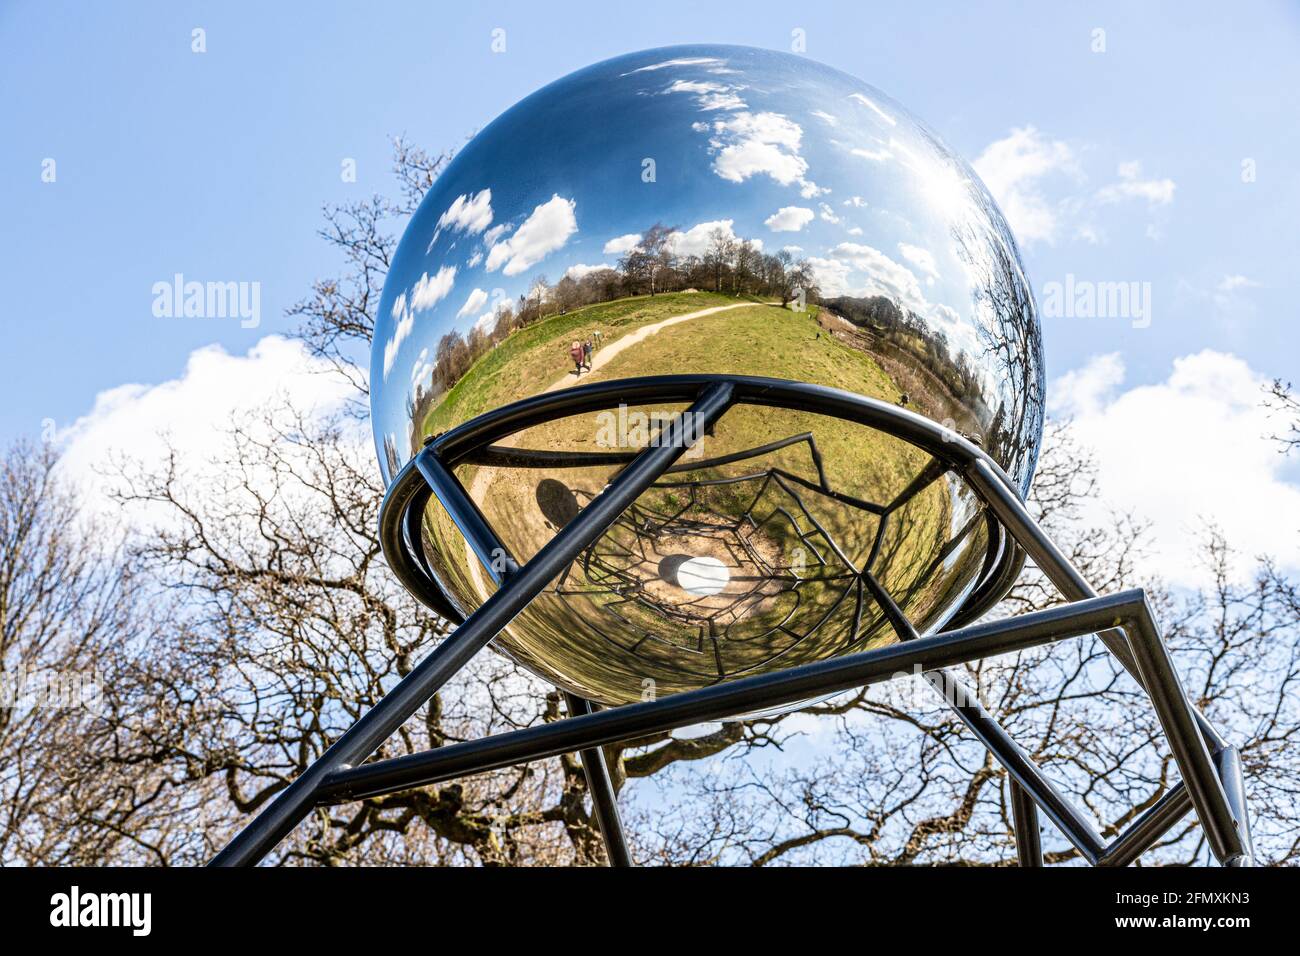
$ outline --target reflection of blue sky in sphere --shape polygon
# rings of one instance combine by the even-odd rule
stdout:
[[[440,176],[414,216],[397,251],[381,301],[372,362],[372,398],[376,436],[387,477],[413,453],[410,419],[417,384],[429,381],[440,338],[452,331],[491,330],[499,307],[525,295],[540,275],[552,283],[601,265],[614,267],[647,227],[657,222],[677,228],[671,244],[677,256],[701,255],[714,228],[751,240],[768,253],[784,248],[810,264],[822,296],[886,296],[944,338],[950,354],[967,356],[990,411],[1029,420],[1030,441],[1016,441],[1017,471],[1026,479],[1036,447],[1042,373],[1032,303],[1025,289],[1019,315],[996,317],[998,296],[988,294],[988,248],[1002,247],[1017,291],[1024,283],[1009,232],[972,172],[892,100],[858,80],[804,58],[742,47],[670,47],[627,55],[576,72],[526,98],[480,132]],[[991,358],[987,333],[1002,321],[1034,325],[1027,359],[1018,376]],[[1032,399],[1010,395],[1015,377],[1031,383]]]
[[[730,573],[724,564],[718,559],[708,555],[688,559],[679,566],[676,573],[676,583],[683,590],[692,595],[701,596],[715,595],[721,593],[729,584]]]

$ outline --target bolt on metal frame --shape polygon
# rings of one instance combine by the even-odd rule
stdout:
[[[758,377],[691,375],[615,380],[571,388],[500,407],[431,440],[394,478],[381,509],[380,538],[389,566],[405,587],[432,610],[460,625],[214,857],[212,866],[256,865],[315,807],[363,799],[573,752],[580,756],[611,865],[631,865],[603,746],[858,688],[920,669],[1008,773],[1018,861],[1023,866],[1042,866],[1040,810],[1090,864],[1127,866],[1194,809],[1215,859],[1228,867],[1254,864],[1240,755],[1191,704],[1141,589],[1100,598],[1030,516],[1013,482],[984,450],[947,428],[897,406],[833,388]],[[897,634],[899,643],[606,710],[569,693],[565,720],[395,758],[363,762],[633,505],[682,455],[736,403],[777,407],[842,418],[905,440],[933,456],[930,480],[949,470],[966,481],[986,507],[990,545],[980,579],[943,631],[921,637],[892,599],[868,574],[862,580]],[[944,668],[1094,633],[1147,692],[1183,779],[1109,843],[988,713]],[[515,562],[452,471],[459,463],[523,463],[557,454],[492,445],[514,433],[561,417],[648,402],[691,404],[639,452],[586,453],[582,463],[626,464],[616,477],[525,564]],[[439,585],[420,548],[421,518],[431,495],[435,495],[499,589],[465,618]],[[1027,554],[1070,603],[994,622],[972,623],[999,599],[1014,580]]]

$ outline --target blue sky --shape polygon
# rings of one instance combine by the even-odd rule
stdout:
[[[1124,319],[1044,318],[1048,381],[1071,385],[1062,409],[1090,421],[1101,440],[1120,422],[1164,407],[1154,400],[1191,394],[1208,402],[1252,377],[1300,377],[1294,309],[1300,214],[1300,8],[1287,3],[1218,4],[658,3],[611,11],[608,4],[398,4],[9,3],[0,8],[0,188],[5,214],[0,236],[6,288],[0,439],[38,433],[47,418],[66,428],[90,412],[99,393],[130,383],[148,387],[183,376],[192,353],[214,343],[241,357],[266,335],[291,328],[282,312],[337,263],[316,235],[322,204],[391,190],[389,136],[402,132],[432,150],[453,146],[529,92],[578,67],[631,50],[685,42],[728,42],[787,50],[800,29],[809,56],[877,85],[927,123],[1019,206],[1033,238],[1021,237],[1033,287],[1066,279],[1151,282],[1151,324],[1143,329]],[[260,281],[262,322],[253,330],[230,320],[166,320],[152,315],[153,286],[179,272],[192,279]],[[1207,352],[1237,360],[1235,384],[1225,384],[1225,362],[1175,365]],[[1270,485],[1294,485],[1294,468],[1263,464]],[[190,52],[194,27],[206,30],[207,53]],[[341,182],[340,163],[356,159],[357,183]],[[1254,421],[1227,414],[1218,424],[1239,431]],[[491,52],[492,29],[505,29],[506,52]],[[57,181],[42,182],[42,162],[56,161]],[[1242,182],[1245,160],[1253,161],[1254,182]]]

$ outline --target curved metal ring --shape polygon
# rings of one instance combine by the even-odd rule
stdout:
[[[1018,498],[1021,490],[988,453],[956,432],[904,408],[843,390],[798,382],[758,377],[722,375],[682,375],[621,379],[571,387],[559,392],[535,396],[494,409],[428,441],[420,454],[436,454],[449,469],[511,435],[561,417],[604,410],[623,404],[691,402],[708,383],[730,382],[736,403],[791,409],[834,417],[871,427],[920,448],[962,475],[977,462],[987,464]],[[431,493],[418,469],[415,456],[399,472],[385,495],[380,514],[380,543],[387,562],[405,588],[438,615],[460,625],[465,619],[425,560],[418,539],[418,522]],[[1024,564],[1025,554],[994,518],[988,510],[989,547],[979,581],[952,615],[948,627],[960,626],[983,615],[1006,594]]]

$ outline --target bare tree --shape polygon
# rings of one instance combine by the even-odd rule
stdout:
[[[722,292],[722,277],[725,271],[729,269],[736,252],[736,244],[730,233],[716,226],[709,234],[709,245],[705,255],[705,264],[712,270],[714,278],[714,292]]]
[[[664,274],[671,271],[673,264],[673,252],[672,239],[676,229],[656,222],[644,232],[638,244],[623,256],[619,264],[627,285],[634,290],[643,286],[652,298],[662,287]]]
[[[115,614],[70,613],[80,633],[101,634],[82,653],[112,670],[103,706],[93,719],[77,714],[76,746],[61,750],[48,730],[23,730],[7,710],[4,746],[33,747],[18,776],[4,768],[7,832],[0,859],[38,862],[200,862],[281,790],[443,637],[447,628],[404,593],[384,567],[375,532],[382,492],[364,424],[347,414],[322,420],[284,408],[236,423],[202,475],[176,458],[123,470],[119,488],[124,509],[148,514],[157,532],[134,543],[130,576],[110,562],[100,575]],[[607,749],[638,859],[674,863],[1005,863],[1014,858],[1005,774],[940,703],[897,682],[811,705],[794,714],[727,722],[692,734],[666,734]],[[1169,640],[1201,705],[1241,743],[1262,855],[1274,863],[1296,858],[1296,712],[1297,598],[1295,584],[1266,562],[1248,587],[1226,576],[1227,545],[1211,532],[1205,550],[1217,586],[1200,595],[1154,592]],[[274,855],[280,863],[594,863],[603,859],[579,765],[570,757],[316,811]],[[989,706],[1041,765],[1113,834],[1168,790],[1177,776],[1148,703],[1094,639],[1083,639],[965,668]],[[396,165],[404,199],[326,211],[326,239],[344,255],[344,275],[317,285],[295,309],[305,345],[356,387],[355,410],[365,407],[364,364],[394,234],[442,165],[399,142]],[[555,692],[500,658],[484,654],[385,744],[380,756],[394,756],[561,717]],[[1096,496],[1095,471],[1064,432],[1048,441],[1034,489],[1033,509],[1086,576],[1104,593],[1139,581],[1143,528],[1123,514],[1101,528],[1082,522],[1080,504]],[[10,600],[0,614],[8,672],[13,647],[47,647]],[[1190,817],[1150,857],[1184,862],[1206,855]],[[997,613],[1014,613],[1056,602],[1040,575],[1028,574]],[[704,263],[719,286],[736,250],[722,235]],[[652,777],[670,806],[651,805],[629,781]],[[9,507],[16,515],[45,492],[31,477]],[[126,587],[139,578],[163,587],[170,601],[154,605],[158,592]],[[1049,860],[1069,861],[1074,851],[1049,839]],[[84,554],[64,547],[63,568]]]
[[[125,566],[113,529],[88,522],[77,507],[75,492],[59,474],[56,455],[50,446],[17,443],[0,458],[0,862],[29,864],[89,864],[114,859],[160,862],[154,845],[168,838],[169,822],[155,811],[163,794],[172,791],[172,781],[153,764],[123,761],[103,733],[133,694],[135,659],[169,627],[167,609]]]
[[[1015,859],[1007,776],[935,694],[917,680],[916,694],[898,682],[849,694],[764,723],[751,722],[724,757],[701,768],[669,765],[660,784],[678,793],[679,814],[642,818],[654,834],[656,859],[670,863],[859,863],[873,865],[916,863],[1009,864]],[[1204,548],[1216,585],[1202,594],[1175,597],[1158,588],[1153,592],[1166,635],[1194,698],[1242,748],[1261,860],[1273,863],[1293,863],[1297,856],[1296,786],[1300,785],[1300,762],[1289,742],[1300,729],[1295,690],[1300,639],[1295,586],[1266,562],[1253,582],[1234,584],[1228,574],[1229,552],[1221,537],[1209,532]],[[1168,790],[1178,777],[1147,699],[1093,637],[966,666],[964,677],[1031,756],[1096,819],[1103,834],[1112,837]],[[1065,431],[1049,440],[1034,489],[1033,510],[1083,572],[1103,593],[1136,584],[1145,529],[1119,514],[1109,527],[1090,527],[1080,521],[1079,506],[1096,495],[1094,467]],[[1209,858],[1198,827],[1190,815],[1144,858],[1149,862],[1190,862]],[[995,613],[1018,613],[1058,602],[1042,575],[1030,571]],[[815,759],[789,763],[769,755],[799,743],[808,714],[819,716]],[[1063,863],[1077,857],[1072,847],[1048,832],[1046,860]]]
[[[1291,383],[1278,378],[1273,381],[1269,387],[1264,404],[1286,419],[1283,432],[1273,436],[1280,444],[1283,451],[1287,453],[1300,447],[1300,400],[1295,396]]]

